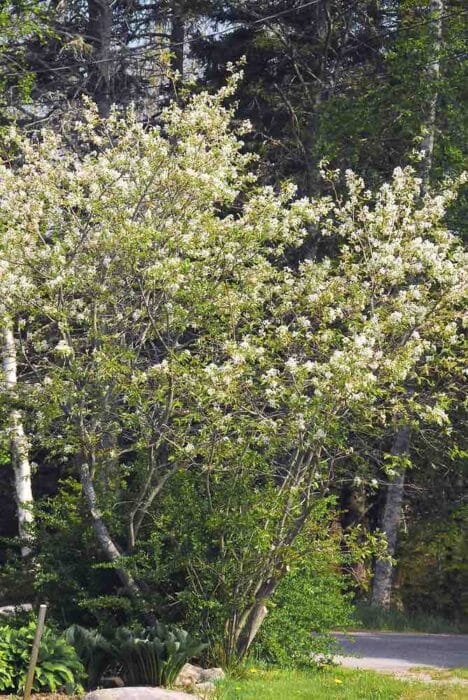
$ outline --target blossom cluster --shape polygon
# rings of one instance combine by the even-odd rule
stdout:
[[[235,468],[248,458],[274,473],[290,473],[296,489],[308,470],[324,478],[328,472],[322,454],[340,457],[351,452],[346,436],[359,430],[375,430],[410,407],[421,419],[445,425],[447,419],[440,402],[419,401],[418,377],[436,372],[441,350],[457,355],[462,335],[461,316],[468,260],[457,239],[444,225],[444,210],[455,195],[456,183],[448,183],[442,194],[421,196],[421,184],[411,169],[396,169],[392,181],[371,193],[355,173],[346,172],[347,194],[343,201],[298,199],[289,184],[280,191],[256,185],[240,136],[231,129],[232,111],[223,105],[224,92],[217,95],[197,94],[185,109],[173,104],[164,114],[164,127],[146,129],[131,113],[101,122],[91,108],[73,128],[82,148],[71,149],[66,138],[45,131],[37,142],[11,132],[12,151],[22,151],[17,163],[4,162],[0,167],[0,317],[13,320],[24,360],[20,381],[31,407],[38,442],[67,455],[80,441],[106,463],[102,446],[113,432],[117,444],[134,444],[144,460],[160,445],[182,466],[216,464],[220,469]],[[300,260],[300,250],[311,226],[336,240],[336,256]],[[296,251],[298,266],[285,265],[285,251]]]

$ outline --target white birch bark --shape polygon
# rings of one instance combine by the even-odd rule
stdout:
[[[134,598],[139,599],[141,592],[140,587],[130,573],[118,565],[118,561],[122,561],[122,555],[119,549],[113,540],[103,520],[102,515],[98,506],[96,494],[88,465],[83,462],[80,467],[80,478],[84,496],[86,500],[92,520],[93,528],[102,551],[106,557],[108,561],[116,565],[115,570],[119,578],[129,595]]]
[[[31,529],[34,518],[32,509],[33,501],[31,473],[31,464],[29,458],[29,448],[20,411],[12,407],[9,413],[9,427],[11,451],[14,471],[14,477],[15,497],[17,505],[18,531],[22,543],[21,551],[23,558],[31,554]],[[13,395],[17,386],[17,363],[15,342],[11,324],[6,321],[3,330],[3,343],[2,362],[4,390]]]

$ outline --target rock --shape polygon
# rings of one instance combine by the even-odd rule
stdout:
[[[216,684],[212,682],[200,682],[202,683],[197,683],[194,687],[197,693],[200,693],[202,698],[207,698],[212,693],[216,690]]]
[[[22,604],[12,605],[0,606],[0,615],[13,615],[19,612],[30,612],[33,608],[32,604],[27,603]]]
[[[217,681],[221,680],[225,678],[225,674],[222,668],[217,667],[215,668],[204,669],[201,667],[186,663],[183,667],[178,676],[175,685],[181,687],[190,688],[195,687],[197,690],[201,685],[209,683],[212,684]]]
[[[101,678],[101,685],[105,688],[114,688],[118,687],[120,688],[125,686],[123,679],[119,676],[105,676]]]
[[[83,700],[197,700],[197,696],[178,691],[173,691],[161,688],[151,687],[125,687],[123,688],[117,688],[92,691],[85,696]]]
[[[200,682],[213,682],[225,679],[225,673],[222,668],[218,667],[214,667],[207,669],[202,669],[200,676]]]
[[[199,666],[193,665],[189,663],[185,663],[183,667],[179,673],[175,682],[175,685],[181,687],[190,687],[200,682],[202,679],[203,668]]]

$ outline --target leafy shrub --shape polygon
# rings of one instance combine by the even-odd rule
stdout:
[[[74,649],[62,636],[57,636],[51,629],[45,628],[41,641],[33,686],[34,691],[49,691],[54,692],[63,689],[69,692],[79,692],[82,688],[81,683],[84,678],[84,669]],[[35,622],[31,622],[27,625],[17,629],[7,625],[0,626],[0,692],[18,692],[23,688],[29,662],[36,626]]]
[[[318,659],[328,661],[336,649],[336,642],[328,632],[333,629],[348,627],[352,621],[352,607],[349,595],[344,591],[345,582],[341,573],[328,563],[318,567],[317,562],[307,561],[286,576],[277,591],[269,607],[270,609],[255,646],[255,653],[264,661],[286,667],[298,667],[315,665]]]

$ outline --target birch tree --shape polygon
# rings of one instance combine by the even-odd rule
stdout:
[[[16,406],[17,400],[16,392],[17,386],[17,360],[16,345],[12,327],[12,323],[8,317],[3,318],[3,342],[2,353],[3,389],[8,407],[8,427],[14,476],[14,489],[17,506],[18,532],[21,542],[21,553],[23,557],[28,557],[31,553],[31,545],[33,517],[32,471],[29,456],[29,445],[25,432],[21,413]]]

